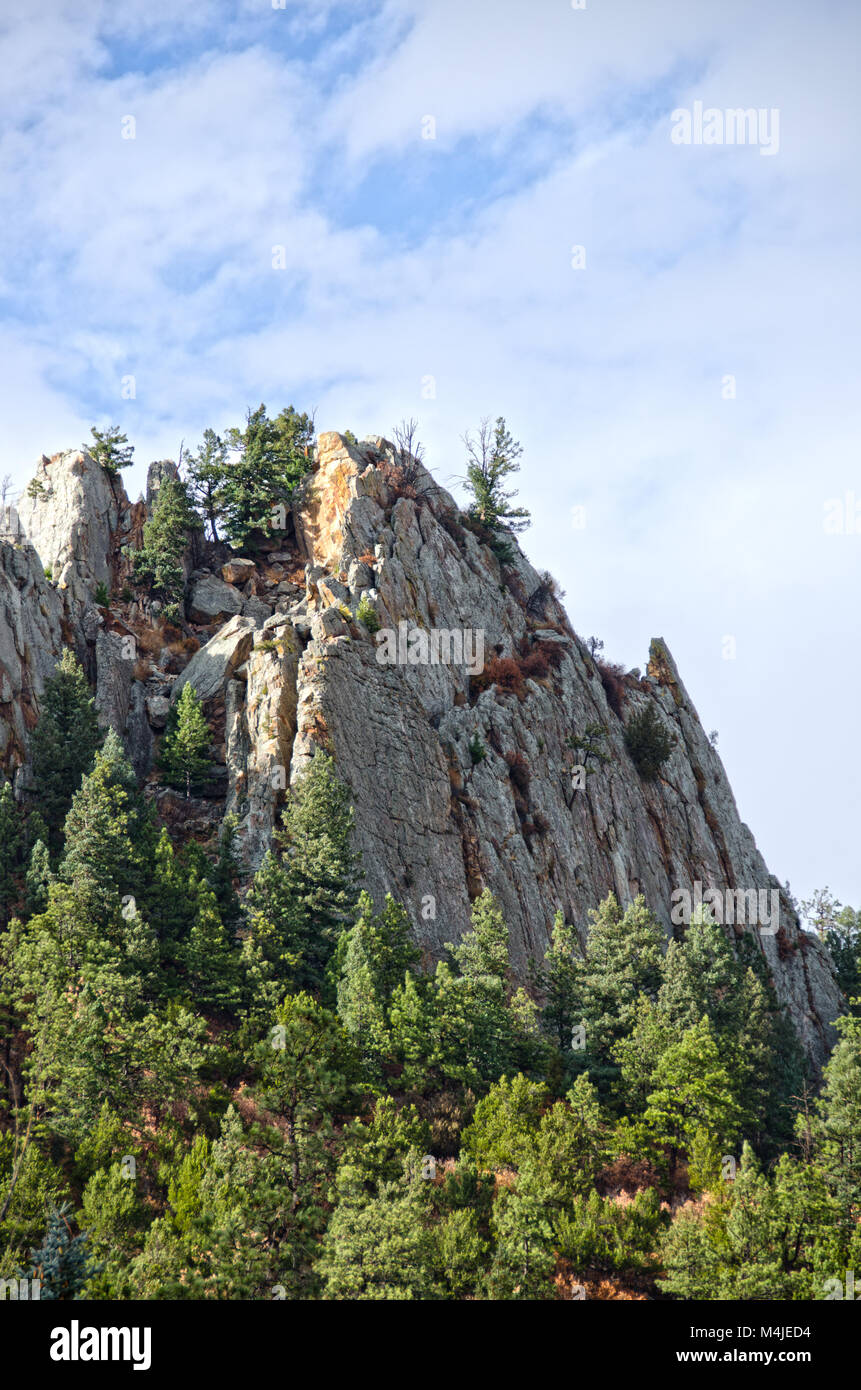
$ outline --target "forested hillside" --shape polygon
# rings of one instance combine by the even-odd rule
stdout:
[[[270,422],[261,406],[227,444],[210,433],[186,470],[157,465],[147,500],[129,505],[118,481],[126,440],[97,432],[92,452],[43,460],[22,511],[25,533],[5,542],[7,572],[22,574],[6,677],[15,683],[0,806],[0,1279],[39,1279],[42,1299],[803,1299],[837,1298],[861,1253],[861,920],[821,893],[804,932],[791,894],[768,875],[666,649],[654,643],[647,677],[611,666],[572,630],[550,577],[533,572],[513,539],[525,515],[502,486],[518,454],[502,420],[475,447],[471,506],[462,512],[430,480],[408,433],[393,446],[325,435],[315,452],[310,420],[289,409]],[[374,657],[378,631],[403,619],[453,629],[456,598],[462,627],[487,632],[488,663],[471,673],[414,662],[386,669]],[[668,920],[671,888],[702,878],[715,890],[774,891],[782,926],[771,936],[698,905],[683,926]],[[18,637],[42,621],[49,664],[34,664]],[[63,574],[43,574],[28,539],[63,556]],[[433,796],[444,783],[445,822],[436,826]]]

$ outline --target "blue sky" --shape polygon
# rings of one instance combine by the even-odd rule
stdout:
[[[362,0],[356,3],[226,0],[178,7],[173,0],[4,0],[0,22],[3,214],[0,224],[1,471],[25,482],[38,455],[81,443],[92,424],[120,423],[136,446],[135,494],[147,462],[241,420],[247,405],[314,407],[319,427],[386,433],[403,417],[417,417],[431,467],[448,486],[463,472],[462,432],[501,412],[525,447],[519,493],[535,517],[523,543],[534,562],[558,574],[576,630],[603,637],[609,657],[643,667],[652,635],[666,637],[707,729],[715,728],[738,803],[772,869],[801,897],[827,882],[839,897],[861,907],[858,587],[861,529],[825,532],[825,503],[861,491],[858,439],[859,212],[857,55],[861,18],[854,3],[801,4],[796,0],[589,0],[582,11],[561,0]],[[673,144],[671,113],[699,100],[707,107],[779,110],[779,150],[767,158],[754,146]],[[572,269],[572,246],[585,246],[586,268]],[[122,399],[122,377],[135,376],[135,399]],[[272,269],[272,247],[284,246],[284,269]],[[586,528],[573,528],[573,507],[585,506]],[[135,139],[121,138],[125,116],[135,117]],[[735,399],[724,399],[725,376],[735,377]]]

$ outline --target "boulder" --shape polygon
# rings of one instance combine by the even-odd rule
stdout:
[[[223,694],[236,669],[246,660],[252,648],[257,625],[253,618],[237,615],[232,618],[201,648],[196,652],[174,684],[171,695],[171,702],[175,701],[185,684],[191,683],[201,699],[205,702]]]
[[[227,584],[241,585],[245,584],[247,580],[256,574],[256,565],[252,560],[241,557],[234,557],[221,567],[221,577]]]
[[[187,602],[187,613],[190,621],[202,624],[206,624],[241,613],[243,601],[242,596],[230,585],[212,575],[205,575],[193,582]]]
[[[169,697],[161,695],[152,695],[147,697],[145,703],[147,719],[152,728],[160,730],[165,727],[171,704]]]
[[[256,597],[251,597],[244,600],[242,607],[242,615],[251,617],[257,622],[262,624],[267,620],[272,613],[272,605]]]

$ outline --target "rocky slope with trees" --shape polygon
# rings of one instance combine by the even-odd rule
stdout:
[[[387,439],[313,433],[309,416],[260,408],[222,439],[209,430],[195,454],[150,465],[145,499],[130,503],[120,476],[132,453],[120,430],[94,431],[92,446],[42,459],[0,547],[0,1277],[50,1299],[820,1299],[844,1296],[843,1274],[860,1258],[861,915],[819,892],[803,932],[791,897],[766,870],[664,641],[654,640],[645,672],[621,670],[573,631],[552,576],[532,568],[515,539],[529,518],[508,487],[520,450],[501,418],[468,440],[466,509],[433,481],[410,426]],[[724,903],[747,893],[769,920],[722,921]],[[693,909],[676,921],[679,890],[693,895]]]
[[[151,465],[146,503],[129,503],[119,475],[82,450],[43,459],[19,504],[20,525],[51,579],[31,578],[16,621],[51,627],[38,641],[18,640],[33,652],[34,671],[22,677],[20,656],[3,663],[12,697],[0,707],[8,747],[7,776],[27,762],[25,724],[37,711],[39,684],[60,648],[57,618],[93,684],[101,721],[122,736],[140,781],[150,784],[165,817],[201,835],[216,828],[225,811],[237,819],[238,851],[246,874],[261,864],[288,788],[319,748],[331,752],[356,805],[356,839],[375,901],[391,892],[409,911],[415,938],[430,960],[467,929],[471,903],[486,886],[500,903],[509,925],[513,964],[524,979],[528,960],[543,951],[557,910],[584,935],[590,910],[612,890],[623,905],[642,893],[671,936],[671,894],[679,888],[780,891],[779,930],[752,934],[808,1052],[821,1061],[839,1008],[831,965],[814,938],[800,932],[795,905],[764,863],[738,813],[720,758],[705,734],[665,642],[655,639],[642,674],[605,664],[574,631],[550,579],[530,565],[509,529],[502,554],[492,526],[461,511],[416,458],[381,438],[361,442],[325,433],[287,508],[264,469],[251,496],[264,513],[267,529],[243,531],[241,503],[219,498],[212,459],[226,452],[215,435],[201,448],[195,475],[209,535],[170,462]],[[155,763],[165,724],[186,682],[195,686],[213,731],[213,768],[193,806],[162,786]],[[380,664],[375,629],[481,632],[485,669],[472,675],[463,664]],[[626,743],[626,726],[650,706],[673,745],[656,778],[640,775]],[[26,542],[5,542],[6,563],[39,568]],[[251,546],[217,539],[230,517]],[[302,449],[310,449],[308,417],[297,417]]]

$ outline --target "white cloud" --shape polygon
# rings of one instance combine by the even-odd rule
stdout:
[[[318,425],[368,432],[415,414],[443,482],[462,472],[461,432],[484,415],[504,412],[526,448],[520,496],[536,513],[526,548],[562,578],[575,627],[604,636],[609,653],[642,666],[649,636],[666,635],[708,727],[716,724],[739,800],[775,870],[806,890],[826,880],[861,902],[857,865],[831,846],[858,819],[852,702],[834,698],[815,784],[790,790],[826,653],[850,690],[861,678],[852,593],[861,537],[822,535],[823,500],[861,485],[857,448],[858,195],[852,134],[859,102],[849,81],[858,21],[845,6],[812,15],[808,5],[591,3],[585,12],[554,3],[401,0],[380,7],[299,4],[271,17],[305,40],[346,16],[356,21],[301,60],[290,46],[267,40],[260,5],[186,7],[179,31],[170,6],[136,3],[56,5],[56,23],[36,25],[28,6],[4,6],[0,61],[13,78],[0,154],[8,213],[0,237],[4,258],[4,471],[85,436],[93,419],[117,418],[148,460],[237,420],[248,404],[318,406]],[[669,111],[698,99],[720,106],[780,106],[781,150],[770,160],[751,149],[678,148],[669,141]],[[543,166],[491,198],[478,159],[516,154],[518,123],[541,115]],[[427,234],[400,236],[397,199],[411,149],[438,162],[430,197],[414,173]],[[124,72],[115,65],[115,44],[147,53],[175,35],[177,60]],[[445,169],[475,139],[475,178],[446,187]],[[419,120],[437,115],[438,146],[421,149]],[[738,662],[720,661],[720,635],[738,631]],[[138,399],[121,401],[120,376],[135,373]],[[570,509],[586,504],[587,530],[571,532]],[[572,244],[587,246],[587,270],[571,270]],[[720,399],[723,374],[737,376],[737,400]],[[122,115],[136,116],[137,139],[120,139]],[[468,221],[447,215],[468,197],[476,201]],[[272,245],[285,246],[287,269],[271,269]],[[421,379],[435,376],[436,400],[421,398]]]

